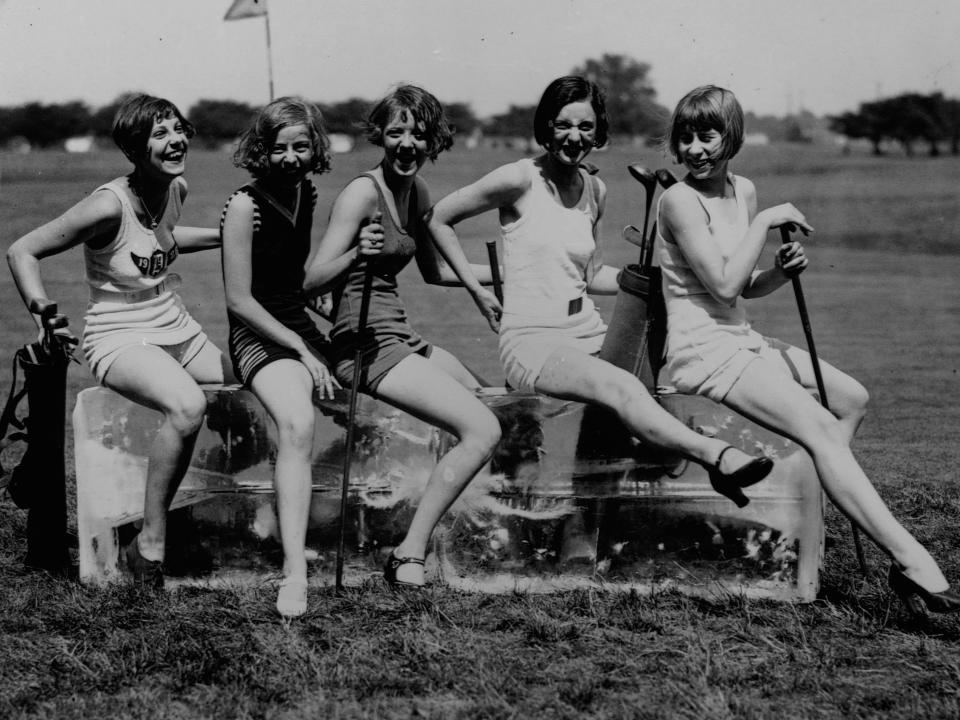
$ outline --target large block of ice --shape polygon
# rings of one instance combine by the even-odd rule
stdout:
[[[427,572],[454,587],[491,592],[597,586],[650,590],[673,588],[700,596],[726,592],[797,601],[811,601],[817,592],[823,534],[821,493],[808,455],[795,445],[702,398],[668,395],[662,402],[677,417],[705,434],[718,436],[750,452],[764,451],[778,461],[770,478],[746,491],[753,501],[743,510],[712,491],[703,468],[632,442],[613,419],[595,409],[533,395],[488,391],[480,397],[501,419],[505,435],[490,465],[474,480],[437,528]],[[167,565],[171,582],[258,582],[281,568],[272,485],[275,429],[258,401],[244,389],[225,388],[208,390],[208,414],[187,476],[175,499],[171,519]],[[118,551],[142,513],[147,451],[161,416],[100,387],[80,392],[74,414],[81,578],[98,583],[119,578]],[[385,552],[401,539],[437,457],[454,440],[437,429],[383,403],[364,396],[359,406],[346,529],[346,583],[379,573]],[[347,400],[345,392],[337,401],[322,403],[317,410],[309,548],[314,579],[332,583],[337,535]]]

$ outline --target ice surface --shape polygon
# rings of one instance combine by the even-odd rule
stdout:
[[[589,586],[678,590],[702,596],[733,592],[751,596],[806,601],[816,597],[822,546],[822,499],[809,457],[795,445],[702,398],[668,395],[661,401],[675,416],[704,434],[720,437],[751,453],[764,452],[778,460],[770,478],[746,491],[753,501],[743,510],[711,490],[704,469],[633,442],[607,414],[580,404],[489,390],[480,397],[500,417],[505,435],[491,463],[471,484],[436,529],[427,576],[459,588],[491,592],[540,591]],[[208,412],[188,473],[174,502],[169,531],[167,566],[170,582],[261,582],[279,571],[281,562],[272,485],[275,429],[257,400],[245,389],[208,389]],[[147,453],[161,416],[100,387],[80,392],[74,414],[81,578],[92,583],[120,579],[119,546],[131,537],[142,514]],[[346,529],[346,582],[352,584],[379,573],[386,553],[402,536],[437,458],[454,438],[380,401],[363,396],[359,406]],[[313,496],[308,543],[314,581],[333,582],[348,398],[345,392],[335,401],[318,405],[313,458]]]

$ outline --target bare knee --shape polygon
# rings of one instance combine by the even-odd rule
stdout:
[[[314,428],[314,415],[312,407],[289,409],[284,413],[283,417],[275,418],[278,435],[278,444],[287,449],[310,454],[312,447]]]
[[[605,377],[594,382],[593,392],[597,402],[603,406],[615,412],[622,417],[633,406],[645,396],[650,397],[637,378],[625,372],[620,372]]]
[[[813,456],[827,456],[839,452],[849,452],[849,440],[842,421],[824,410],[814,418],[802,429],[800,441]]]
[[[487,411],[464,428],[460,440],[461,445],[474,449],[486,459],[491,457],[501,438],[502,433],[500,424],[496,417],[491,412]]]
[[[199,429],[203,421],[207,406],[206,397],[199,387],[183,388],[178,391],[173,391],[171,395],[164,398],[167,404],[164,414],[171,425],[181,436],[191,435]]]

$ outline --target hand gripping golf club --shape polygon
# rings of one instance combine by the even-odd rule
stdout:
[[[647,167],[637,164],[629,164],[628,171],[632,177],[638,181],[644,188],[645,192],[645,207],[644,220],[642,232],[642,238],[648,238],[647,233],[651,208],[654,194],[656,190],[657,181],[655,173]],[[646,256],[648,251],[646,247],[642,248],[639,262],[642,267]]]
[[[341,491],[340,518],[336,559],[335,589],[339,592],[343,589],[343,569],[347,505],[349,490],[349,483],[353,452],[355,423],[360,383],[362,375],[363,353],[372,288],[373,270],[371,261],[368,257],[364,262],[364,274],[354,356],[353,372],[349,404]],[[381,219],[381,212],[376,212],[370,222],[379,223]]]
[[[816,351],[808,313],[800,280],[798,274],[792,274],[791,278],[797,305],[807,345],[822,406],[829,411],[829,404],[822,375],[821,369]],[[861,571],[864,577],[868,577],[868,571],[858,527],[851,519],[851,525],[856,554]],[[782,244],[790,243],[790,225],[782,225],[780,231]]]

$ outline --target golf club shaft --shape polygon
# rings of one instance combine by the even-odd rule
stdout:
[[[829,403],[815,346],[807,309],[799,276],[793,275],[791,279],[804,333],[821,403],[829,411]],[[857,525],[851,520],[852,535],[859,566],[864,577],[869,576],[864,550]],[[788,226],[780,226],[781,240],[783,244],[790,243],[790,231]]]
[[[335,589],[339,591],[343,589],[343,568],[345,544],[345,532],[350,472],[352,461],[354,438],[354,431],[359,391],[362,374],[364,336],[366,331],[373,277],[372,267],[368,259],[365,266],[355,350],[353,372],[348,414],[341,493],[340,516],[336,561]]]
[[[498,300],[502,306],[503,300],[503,290],[496,244],[495,240],[491,240],[486,242],[489,265],[490,265],[491,276],[494,292]]]

